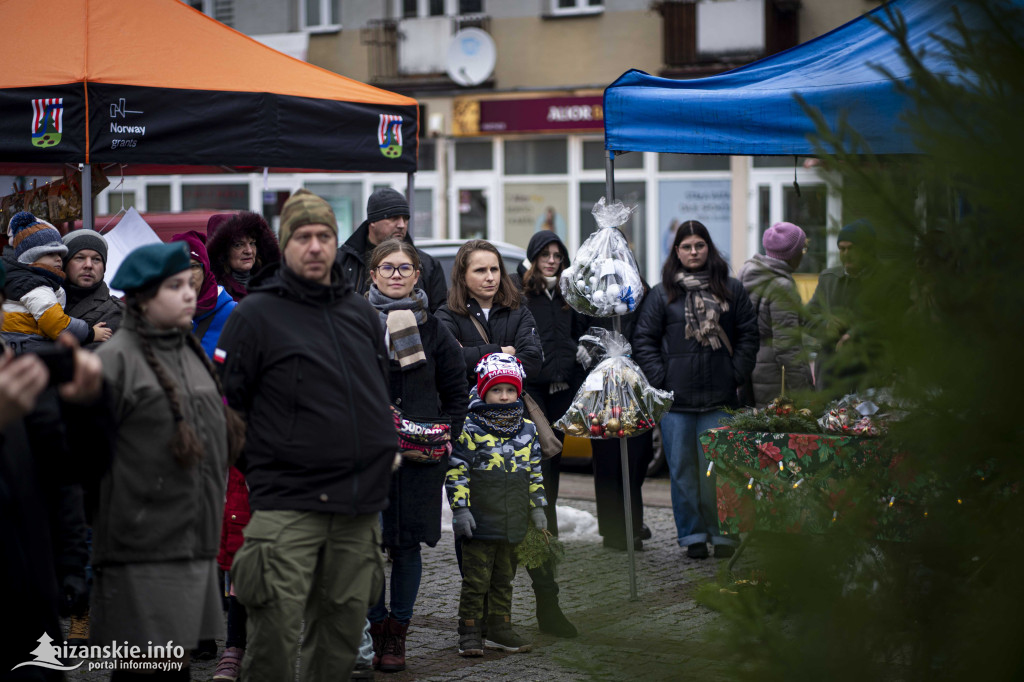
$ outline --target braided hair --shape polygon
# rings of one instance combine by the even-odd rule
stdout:
[[[138,336],[144,359],[154,373],[167,398],[175,424],[175,432],[171,442],[171,450],[180,466],[186,469],[195,466],[204,455],[202,443],[195,431],[185,418],[176,383],[156,357],[148,337],[144,333]],[[223,407],[227,430],[229,463],[235,463],[244,443],[245,425],[240,416],[224,402]],[[126,313],[137,322],[145,320],[141,305],[155,296],[161,283],[157,283],[153,286],[126,295]],[[214,381],[219,395],[224,396],[222,384],[205,352],[193,334],[188,333],[186,337],[190,348],[201,361]]]

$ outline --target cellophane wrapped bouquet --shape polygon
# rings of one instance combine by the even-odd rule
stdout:
[[[569,409],[553,426],[562,430],[569,435],[594,439],[636,436],[652,429],[673,403],[673,393],[653,388],[637,364],[629,358],[631,347],[621,334],[601,328],[592,328],[579,340],[592,362],[597,363],[575,396]]]
[[[599,228],[585,240],[576,253],[573,263],[563,271],[559,284],[562,295],[572,308],[581,313],[596,317],[608,317],[627,314],[636,310],[643,296],[643,286],[636,262],[625,238],[618,226],[625,224],[636,207],[627,207],[618,201],[607,206],[603,196],[593,208],[592,212]]]

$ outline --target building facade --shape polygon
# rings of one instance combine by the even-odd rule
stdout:
[[[596,228],[589,210],[605,192],[602,89],[630,68],[677,79],[712,75],[811,39],[877,6],[864,0],[434,0],[187,0],[189,5],[276,49],[348,77],[416,97],[421,103],[419,170],[415,176],[413,231],[416,237],[493,239],[523,245],[542,226],[556,230],[572,251]],[[826,231],[843,222],[839,198],[829,192],[812,159],[631,153],[615,158],[616,197],[639,206],[624,230],[647,280],[656,282],[676,224],[689,218],[704,221],[735,270],[759,248],[762,231],[779,219],[799,223],[812,238],[802,271],[816,273],[837,259]],[[406,190],[406,176],[373,174],[252,175],[115,177],[97,205],[102,214],[131,204],[144,212],[202,209],[246,209],[262,212],[273,222],[285,197],[301,186],[328,198],[338,215],[342,240],[363,220],[366,197],[380,185]]]

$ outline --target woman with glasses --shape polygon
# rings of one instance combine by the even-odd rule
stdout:
[[[251,278],[265,266],[279,262],[281,257],[277,239],[264,218],[256,213],[243,211],[224,220],[218,220],[225,214],[219,214],[212,217],[208,226],[208,238],[207,247],[210,259],[211,270],[217,281],[237,302],[247,295]],[[219,225],[212,231],[210,226]]]
[[[780,221],[767,229],[762,238],[765,254],[756,254],[744,264],[738,277],[749,293],[759,328],[760,344],[754,369],[744,395],[745,402],[763,408],[781,393],[784,370],[786,391],[806,389],[814,384],[803,342],[803,307],[793,276],[807,250],[808,241],[805,233],[798,225]]]
[[[451,439],[456,440],[461,432],[468,405],[468,387],[461,349],[448,330],[431,314],[426,293],[417,287],[422,271],[417,249],[408,242],[389,238],[374,249],[369,261],[371,284],[366,298],[377,310],[384,330],[390,361],[390,400],[409,419],[445,417],[451,419]],[[434,547],[441,536],[441,493],[447,468],[447,456],[439,462],[425,463],[406,458],[391,480],[388,508],[383,512],[383,544],[392,561],[390,611],[385,598],[386,589],[382,587],[380,598],[368,611],[376,665],[383,673],[405,670],[406,637],[421,579],[420,542]]]
[[[708,541],[715,547],[715,557],[732,556],[738,539],[719,534],[714,475],[707,476],[708,464],[697,438],[702,431],[719,426],[727,408],[738,407],[737,390],[752,373],[759,344],[756,318],[746,291],[738,280],[728,276],[728,265],[717,250],[705,225],[692,219],[679,226],[662,270],[662,281],[644,298],[633,340],[634,357],[653,386],[674,392],[673,406],[660,422],[664,449],[671,476],[671,496],[679,546],[687,548],[687,556],[696,559],[708,558]]]

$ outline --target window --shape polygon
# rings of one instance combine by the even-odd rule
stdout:
[[[182,211],[207,209],[220,210],[249,210],[249,184],[186,184],[182,183]]]
[[[300,10],[303,29],[315,31],[320,30],[336,30],[340,28],[340,21],[339,0],[300,0]]]
[[[505,151],[504,170],[507,175],[565,174],[568,170],[567,147],[567,139],[563,137],[559,139],[543,140],[510,140],[505,142]]]
[[[704,171],[721,170],[728,171],[730,167],[730,157],[725,155],[700,155],[665,153],[658,153],[658,166],[660,171]]]
[[[455,145],[455,170],[460,171],[489,170],[493,169],[493,150],[491,141],[457,141]]]
[[[606,154],[603,141],[592,140],[583,142],[583,170],[604,170],[605,166]],[[615,170],[642,169],[644,156],[643,152],[633,152],[615,156],[614,164]]]
[[[184,0],[190,7],[204,13],[229,26],[233,26],[234,12],[234,0]]]
[[[603,12],[604,8],[604,0],[551,0],[551,14],[556,16],[565,15],[594,14]]]
[[[629,246],[637,262],[640,273],[646,273],[646,191],[644,182],[616,182],[616,199],[622,200],[626,206],[638,205],[627,223],[619,227],[625,236]],[[580,236],[581,243],[598,228],[591,211],[599,198],[605,196],[605,182],[581,182],[579,186],[579,202]]]
[[[436,140],[432,138],[427,138],[421,137],[419,140],[419,149],[417,167],[417,171],[432,171],[437,170],[436,165]]]
[[[146,198],[147,212],[169,212],[171,209],[171,190],[170,185],[148,185],[146,188]]]
[[[361,224],[365,217],[364,203],[362,193],[362,184],[357,182],[331,182],[306,182],[304,187],[311,192],[321,197],[330,204],[334,212],[338,225],[339,244],[347,240],[357,226]]]
[[[397,13],[403,19],[445,16],[453,16],[483,13],[483,0],[400,0]]]

